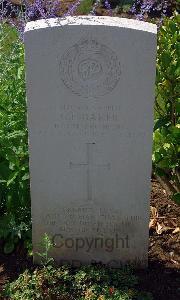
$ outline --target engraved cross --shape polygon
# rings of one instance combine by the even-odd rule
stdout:
[[[93,201],[93,173],[95,168],[99,167],[103,167],[108,169],[109,171],[110,167],[110,163],[97,165],[98,164],[94,164],[94,154],[93,156],[94,151],[94,147],[95,143],[87,143],[86,146],[86,154],[87,158],[85,163],[74,163],[70,162],[70,168],[85,167],[86,169],[86,176],[87,194],[87,201]]]

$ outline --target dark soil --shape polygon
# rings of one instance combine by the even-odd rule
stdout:
[[[155,300],[176,300],[180,299],[180,233],[173,234],[172,232],[165,232],[160,235],[157,234],[156,231],[150,231],[149,244],[149,266],[147,270],[138,271],[137,274],[139,278],[140,283],[139,284],[140,289],[148,291],[152,293]],[[180,227],[180,207],[167,197],[166,193],[156,181],[152,182],[151,202],[151,206],[156,207],[157,210],[160,217],[165,217],[166,220],[174,220],[178,227]]]
[[[153,293],[154,300],[176,300],[180,299],[180,233],[178,232],[173,234],[171,229],[170,233],[167,231],[161,234],[157,234],[155,230],[150,231],[149,244],[149,265],[148,269],[135,271],[139,278],[139,285],[137,289]],[[15,253],[8,255],[0,254],[0,290],[9,279],[11,281],[17,278],[19,274],[23,272],[26,268],[33,269],[34,267],[32,262],[32,258],[28,257],[27,256],[22,246],[19,246]],[[156,181],[152,181],[151,206],[156,207],[159,217],[167,220],[172,220],[180,227],[180,210],[178,205],[177,205],[167,197],[166,193]]]

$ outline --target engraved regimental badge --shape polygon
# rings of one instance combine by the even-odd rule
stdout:
[[[61,79],[66,87],[72,91],[75,94],[85,97],[95,97],[102,96],[110,92],[114,89],[118,82],[120,78],[121,71],[120,67],[120,63],[117,56],[114,51],[105,45],[99,43],[96,39],[92,38],[84,38],[75,44],[62,55],[60,62],[60,73]]]

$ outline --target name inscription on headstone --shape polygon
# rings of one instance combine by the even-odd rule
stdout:
[[[119,137],[127,138],[143,138],[146,133],[141,127],[137,132],[132,127],[131,129],[125,126],[122,121],[121,114],[121,106],[111,105],[103,106],[98,104],[94,107],[92,107],[87,104],[79,106],[75,105],[68,105],[65,103],[58,106],[56,113],[56,119],[52,121],[48,128],[46,127],[38,131],[39,134],[53,134],[53,131],[60,135],[95,136],[103,136],[114,132],[118,132]]]

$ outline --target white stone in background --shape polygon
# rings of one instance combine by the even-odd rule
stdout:
[[[116,267],[129,263],[142,267],[147,266],[148,240],[148,228],[152,141],[156,43],[156,25],[133,20],[108,17],[83,17],[43,20],[28,23],[26,27],[25,40],[26,56],[29,142],[30,160],[33,237],[34,252],[40,251],[38,245],[45,231],[52,237],[54,244],[51,254],[59,263],[68,262],[74,264],[100,262]]]

